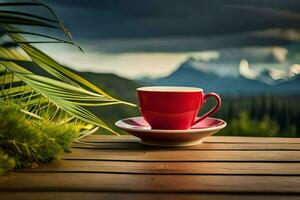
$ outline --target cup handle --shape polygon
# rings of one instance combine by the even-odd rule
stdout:
[[[205,95],[204,98],[204,103],[205,103],[207,98],[212,97],[214,97],[216,99],[216,103],[217,103],[210,111],[206,113],[194,122],[192,125],[194,125],[201,121],[210,115],[218,111],[221,105],[221,99],[219,95],[215,93],[209,93]]]

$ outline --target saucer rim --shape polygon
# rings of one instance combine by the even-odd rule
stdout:
[[[226,127],[227,123],[227,122],[223,120],[218,118],[208,117],[206,118],[213,119],[219,121],[223,122],[222,123],[221,125],[213,126],[214,127],[200,128],[187,129],[181,130],[163,129],[146,129],[130,128],[122,126],[120,123],[125,123],[122,121],[135,118],[144,118],[141,116],[137,116],[139,117],[131,117],[122,119],[115,122],[115,126],[116,126],[121,129],[127,131],[150,133],[190,133],[198,133],[203,132],[220,130]]]

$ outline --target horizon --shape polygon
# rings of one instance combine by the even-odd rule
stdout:
[[[49,46],[44,50],[63,64],[76,70],[82,72],[107,73],[113,73],[121,77],[133,80],[138,80],[142,78],[147,78],[156,79],[166,77],[168,76],[180,68],[180,66],[192,58],[196,60],[194,61],[201,64],[193,66],[196,69],[214,73],[215,74],[222,77],[236,77],[240,75],[245,75],[245,77],[251,79],[251,75],[248,77],[245,70],[241,72],[241,61],[246,60],[248,64],[247,69],[249,73],[259,73],[268,70],[276,70],[279,72],[285,72],[297,63],[293,62],[288,59],[288,51],[286,48],[278,47],[250,47],[223,49],[218,51],[186,52],[171,53],[169,52],[142,52],[132,53],[134,52],[112,54],[100,52],[88,52],[83,53],[79,51],[74,47],[65,51],[64,46],[61,51],[56,46],[54,50],[49,49]],[[231,58],[233,60],[225,60],[220,57],[224,51],[241,52],[245,51],[246,56],[239,58],[239,56]],[[258,51],[260,53],[265,52],[265,58],[261,54],[259,59],[254,57],[247,59],[247,55],[249,52],[253,51],[253,49]],[[275,61],[270,62],[264,59],[269,59],[271,55]],[[38,46],[42,49],[44,47]]]

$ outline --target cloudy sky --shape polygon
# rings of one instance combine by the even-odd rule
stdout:
[[[48,0],[44,2],[52,6],[65,24],[72,32],[75,40],[85,51],[84,55],[72,47],[48,45],[42,47],[52,55],[66,64],[70,65],[79,70],[102,72],[113,72],[125,77],[134,78],[147,75],[153,77],[164,76],[171,72],[182,62],[191,56],[208,60],[215,57],[220,49],[228,48],[253,47],[287,46],[294,44],[300,40],[299,33],[300,23],[300,1],[290,0],[208,0],[92,0],[85,1],[78,0]]]

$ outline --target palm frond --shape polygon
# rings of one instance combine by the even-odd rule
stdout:
[[[26,62],[31,61],[30,57],[25,54],[23,54],[15,49],[16,48],[11,48],[1,47],[0,45],[0,60],[3,61],[14,61],[12,62],[21,61]]]
[[[119,103],[128,105],[132,106],[136,106],[135,105],[127,102],[121,101],[112,97],[96,86],[82,77],[67,69],[56,61],[41,51],[37,48],[33,46],[24,38],[20,35],[16,33],[11,33],[16,30],[11,31],[13,30],[11,29],[15,29],[9,26],[4,26],[5,30],[8,34],[22,49],[32,60],[34,62],[40,66],[42,68],[57,78],[70,84],[77,86],[80,86],[77,84],[80,84],[100,94],[112,99],[113,100]]]
[[[27,113],[30,117],[45,117],[52,120],[58,120],[62,123],[76,122],[80,129],[95,131],[95,127],[101,127],[113,132],[106,124],[87,109],[84,107],[95,106],[101,106],[117,104],[135,105],[127,102],[121,101],[111,96],[87,80],[66,68],[33,45],[31,43],[64,43],[74,45],[81,49],[78,45],[73,42],[71,34],[56,15],[54,11],[48,6],[38,1],[19,1],[13,2],[0,3],[0,30],[2,34],[4,33],[15,42],[22,52],[14,48],[0,47],[0,99],[13,99],[17,100],[24,105],[23,112]],[[58,38],[58,37],[42,33],[21,30],[14,25],[31,26],[35,26],[47,28],[61,29],[66,34],[67,39]],[[18,10],[19,11],[5,9],[1,10],[1,8],[17,7],[22,8],[23,6],[38,7],[45,8],[50,13],[50,17]],[[40,68],[44,70],[55,78],[51,78],[34,74],[30,71],[30,66],[25,68],[26,63],[33,63]],[[40,41],[29,41],[24,37],[27,35],[44,38],[46,40]],[[82,135],[88,134],[85,130]]]
[[[18,90],[13,93],[15,98],[17,95],[19,101],[25,102],[26,108],[23,110],[28,110],[37,115],[41,114],[35,111],[41,111],[42,106],[49,103],[54,104],[56,108],[61,110],[76,118],[95,125],[112,131],[105,123],[89,111],[81,106],[96,106],[105,103],[113,103],[112,100],[96,93],[91,92],[79,87],[73,86],[64,82],[41,76],[30,73],[29,71],[12,62],[0,61],[0,65],[8,69],[4,80],[7,80],[1,85],[14,84],[20,81],[24,82],[28,87],[20,88],[21,86],[13,87],[15,86],[9,86],[8,92],[14,88]],[[0,93],[0,98],[12,98],[12,94],[7,94],[3,89]],[[4,77],[4,75],[0,76],[0,77]]]

